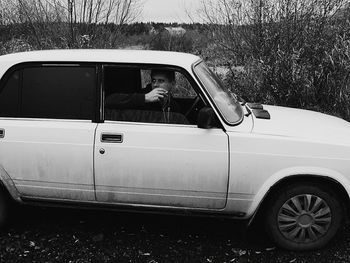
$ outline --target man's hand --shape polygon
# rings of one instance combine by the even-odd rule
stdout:
[[[164,89],[160,88],[156,88],[149,92],[150,93],[145,94],[145,102],[147,103],[152,102],[156,102],[161,100],[165,97],[166,97],[168,92]]]

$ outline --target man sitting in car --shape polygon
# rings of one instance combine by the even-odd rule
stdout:
[[[151,83],[140,93],[125,94],[115,93],[107,97],[105,104],[107,108],[119,109],[119,111],[114,111],[110,113],[113,120],[138,121],[168,123],[187,124],[188,122],[184,116],[180,112],[180,108],[171,95],[171,91],[176,84],[175,77],[175,72],[171,70],[159,69],[151,71]]]

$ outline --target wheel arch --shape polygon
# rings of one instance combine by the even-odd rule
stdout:
[[[349,181],[343,176],[337,173],[299,173],[281,177],[267,182],[262,186],[257,194],[256,194],[251,206],[249,214],[251,214],[249,225],[253,222],[257,215],[264,211],[266,202],[268,204],[269,197],[273,195],[277,190],[287,185],[294,183],[306,183],[328,185],[326,186],[330,188],[343,200],[342,204],[346,215],[349,215],[350,209],[349,210],[350,196],[350,188]]]
[[[21,201],[21,199],[18,191],[13,181],[5,170],[1,165],[0,168],[0,189],[4,191],[5,191],[6,194],[14,200],[17,201]]]

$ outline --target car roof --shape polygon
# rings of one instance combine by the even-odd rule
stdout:
[[[201,59],[197,56],[186,53],[163,51],[139,50],[128,50],[106,49],[58,49],[56,50],[46,50],[22,52],[5,55],[0,56],[0,63],[10,64],[14,65],[19,63],[28,62],[96,62],[128,63],[152,64],[156,64],[177,66],[185,68],[189,68],[194,63]]]

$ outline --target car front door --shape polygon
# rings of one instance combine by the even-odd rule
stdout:
[[[102,202],[128,204],[215,209],[223,208],[226,203],[228,180],[228,138],[222,129],[212,129],[208,130],[200,129],[194,126],[119,122],[108,121],[98,125],[95,142],[95,179],[97,200]]]
[[[151,65],[144,68],[129,67],[121,65],[117,67],[110,67],[105,70],[105,90],[112,98],[121,93],[125,94],[119,109],[117,101],[110,103],[113,107],[105,111],[106,122],[98,124],[95,140],[95,174],[96,196],[98,201],[107,203],[196,208],[207,209],[220,209],[225,207],[227,195],[229,167],[228,136],[223,130],[218,128],[208,129],[201,129],[196,126],[194,113],[197,105],[203,105],[193,98],[196,94],[191,83],[186,76],[185,72],[174,70],[176,83],[170,91],[172,100],[179,111],[172,112],[173,108],[170,104],[166,110],[157,109],[157,102],[152,104],[151,109],[137,106],[135,100],[124,98],[134,98],[141,88],[146,86],[152,71],[159,74],[160,68],[154,69]],[[117,82],[109,76],[118,76]],[[186,104],[184,96],[189,96]],[[130,74],[135,74],[131,79]]]

